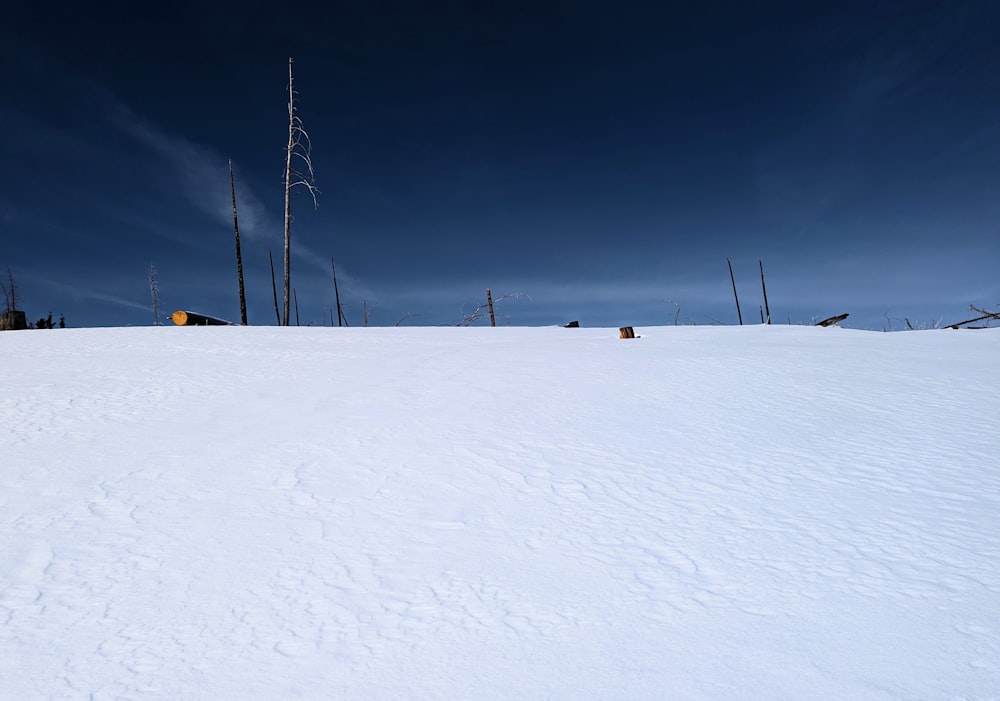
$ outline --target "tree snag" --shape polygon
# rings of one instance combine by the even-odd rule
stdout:
[[[232,163],[231,159],[229,159],[229,169],[231,184],[231,190],[234,225],[235,247],[238,277],[239,295],[240,304],[241,324],[245,326],[248,324],[247,316],[243,269],[241,253],[240,238],[238,226],[237,207],[236,203],[234,177]]]
[[[302,186],[309,192],[313,200],[314,207],[318,206],[316,198],[318,191],[315,185],[315,180],[311,157],[311,143],[309,137],[296,113],[292,66],[293,60],[290,56],[288,64],[288,105],[289,129],[286,150],[284,218],[284,282],[283,319],[280,323],[288,327],[289,323],[291,285],[290,270],[290,228],[292,216],[290,206],[291,192],[294,187]],[[293,167],[293,161],[297,156],[303,164],[303,170],[298,170]]]

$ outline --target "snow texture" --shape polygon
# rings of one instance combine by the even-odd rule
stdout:
[[[1000,330],[886,333],[775,326],[637,328],[637,340],[620,340],[616,329],[508,328],[323,329],[167,328],[6,332],[0,338],[0,697],[123,699],[1000,699]]]

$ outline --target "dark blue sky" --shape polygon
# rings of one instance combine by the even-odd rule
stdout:
[[[281,269],[287,59],[294,56],[300,115],[313,141],[320,208],[302,194],[294,199],[293,276],[303,323],[320,323],[334,301],[329,259],[336,256],[347,318],[359,326],[363,297],[373,306],[372,324],[391,325],[409,312],[408,324],[456,324],[492,288],[494,294],[525,293],[498,308],[516,324],[649,325],[681,322],[737,323],[725,258],[733,260],[746,320],[759,320],[759,257],[764,260],[774,320],[801,322],[849,311],[854,327],[964,319],[969,305],[1000,305],[1000,4],[961,0],[950,2],[459,3],[325,3],[323,7],[244,4],[77,5],[17,4],[0,25],[0,127],[5,138],[0,176],[0,269],[12,267],[29,318],[64,313],[70,326],[151,324],[148,263],[158,268],[161,310],[190,309],[239,320],[227,159],[235,163],[251,324],[274,324],[267,250]]]

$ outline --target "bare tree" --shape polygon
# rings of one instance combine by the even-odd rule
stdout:
[[[232,162],[229,158],[229,166],[234,224],[235,246],[238,277],[241,320],[242,325],[248,325],[243,270],[238,222],[234,179]]]
[[[365,296],[363,299],[363,326],[368,328],[369,324],[370,316],[374,311],[377,306],[377,303],[373,304],[370,308],[367,304],[367,299]]]
[[[674,326],[679,325],[679,319],[681,311],[681,308],[679,303],[673,300],[663,300],[667,303],[672,304],[675,306],[676,311],[674,319]]]
[[[154,326],[159,326],[161,324],[158,312],[158,301],[159,291],[158,287],[157,270],[151,261],[148,268],[148,275],[151,297]]]
[[[300,186],[306,189],[312,198],[315,207],[319,206],[316,197],[319,192],[315,185],[315,179],[311,157],[311,142],[308,134],[304,129],[301,120],[296,113],[292,66],[293,60],[290,56],[288,64],[288,107],[289,125],[288,140],[286,150],[284,226],[284,280],[283,325],[289,325],[291,279],[290,274],[290,262],[291,192],[293,188]],[[297,158],[300,168],[294,167]]]
[[[0,316],[0,330],[17,330],[31,328],[27,321],[26,314],[22,311],[18,310],[18,298],[17,287],[10,268],[8,266],[8,284],[0,283],[0,290],[4,296],[5,304],[5,310]]]
[[[9,283],[6,285],[0,281],[0,287],[5,299],[5,313],[16,311],[18,307],[16,285],[10,267],[7,267]]]
[[[509,298],[514,298],[527,297],[530,301],[530,297],[524,293],[519,292],[506,294],[494,300],[488,290],[488,297],[486,302],[480,303],[471,313],[465,314],[464,307],[460,307],[460,313],[464,316],[457,326],[470,326],[476,322],[491,315],[492,307]],[[495,317],[492,325],[495,326]]]

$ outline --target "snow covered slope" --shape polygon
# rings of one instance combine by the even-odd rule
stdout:
[[[434,328],[390,329],[159,328],[8,332],[0,336],[0,698],[83,698],[254,699],[1000,699],[1000,330],[885,333],[777,326],[643,328],[637,340],[619,341],[616,329]]]

